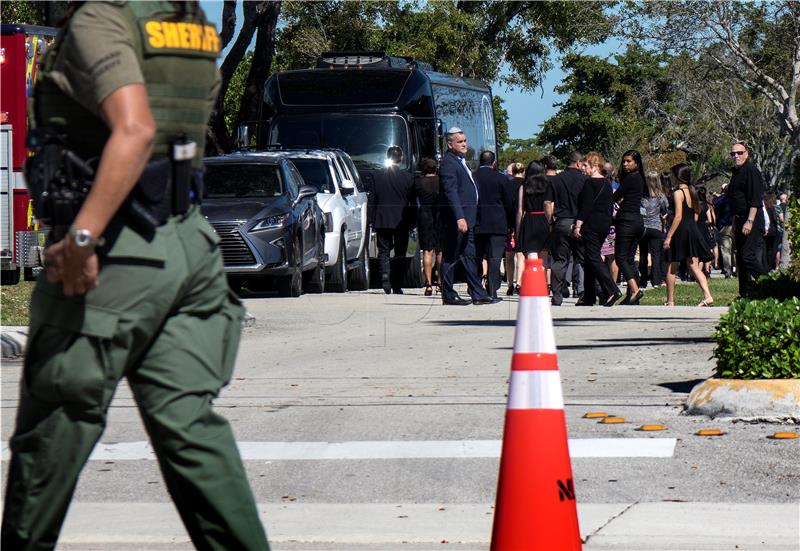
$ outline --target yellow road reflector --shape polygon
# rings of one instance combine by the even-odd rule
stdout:
[[[599,422],[602,424],[616,424],[625,423],[625,419],[624,418],[616,417],[605,417]]]
[[[641,426],[637,429],[635,430],[644,431],[659,431],[666,430],[666,426],[661,424],[646,424]]]
[[[695,434],[695,435],[702,436],[720,436],[725,434],[724,432],[718,429],[699,429]]]
[[[589,419],[604,418],[610,417],[608,416],[610,415],[604,412],[588,412],[583,415],[583,418]]]
[[[774,439],[796,439],[800,437],[800,434],[793,432],[777,432],[767,438]]]

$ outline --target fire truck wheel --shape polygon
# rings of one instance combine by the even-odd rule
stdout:
[[[0,273],[0,284],[5,285],[14,285],[18,284],[20,277],[20,272],[19,268],[12,270],[2,270]]]

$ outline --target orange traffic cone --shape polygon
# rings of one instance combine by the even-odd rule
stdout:
[[[521,550],[525,551],[582,550],[568,445],[562,392],[544,267],[541,259],[533,257],[526,260],[519,300],[513,355],[491,547],[493,551]]]

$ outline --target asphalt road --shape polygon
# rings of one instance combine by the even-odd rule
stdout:
[[[256,322],[245,329],[234,379],[216,405],[232,423],[238,440],[253,451],[245,465],[276,549],[426,549],[445,539],[453,549],[487,547],[499,462],[493,454],[425,456],[429,442],[496,442],[502,437],[516,314],[517,296],[491,306],[447,307],[416,292],[388,296],[376,290],[360,293],[308,295],[293,300],[261,295],[244,300]],[[797,507],[800,497],[800,441],[772,441],[766,436],[787,427],[684,416],[681,407],[693,385],[713,374],[711,331],[723,309],[682,307],[575,308],[570,301],[552,311],[570,442],[591,439],[637,439],[627,457],[573,457],[572,465],[583,534],[593,535],[585,549],[632,549],[658,534],[657,528],[621,543],[612,537],[610,521],[651,513],[662,519],[665,509],[676,508],[662,531],[686,532],[676,524],[696,522],[700,531],[729,507],[728,521],[741,517],[740,525],[759,519],[791,519],[772,532],[763,549],[800,549]],[[90,461],[83,473],[65,534],[64,549],[106,549],[108,544],[91,524],[80,525],[98,507],[101,512],[173,518],[173,525],[159,532],[153,519],[151,539],[118,539],[115,548],[164,548],[186,541],[174,519],[156,463],[150,459],[127,460],[109,447],[105,458]],[[128,389],[123,383],[112,405],[104,443],[138,443],[147,440]],[[3,486],[5,481],[7,441],[13,428],[20,362],[2,362]],[[655,439],[675,446],[666,457],[638,457],[636,449]],[[357,443],[333,453],[333,446],[322,449],[320,459],[304,459],[300,443]],[[591,410],[624,417],[624,424],[606,425],[581,417]],[[385,456],[380,443],[401,442],[403,458]],[[720,428],[726,434],[713,438],[694,436],[700,428]],[[665,424],[664,432],[637,432],[641,424]],[[704,541],[685,548],[716,549],[714,541]],[[765,525],[753,527],[755,542]],[[349,518],[356,526],[345,529]]]

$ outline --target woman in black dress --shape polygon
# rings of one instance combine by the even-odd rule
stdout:
[[[644,294],[639,288],[637,274],[634,265],[635,252],[644,233],[644,227],[641,209],[641,200],[645,192],[645,174],[640,152],[633,150],[628,150],[623,155],[619,172],[620,176],[620,185],[613,195],[613,199],[619,206],[614,223],[615,229],[615,255],[616,261],[627,283],[627,295],[620,304],[637,305]]]
[[[673,195],[675,207],[675,215],[664,243],[664,248],[667,252],[667,297],[666,306],[674,306],[674,295],[677,271],[681,261],[686,260],[688,269],[692,274],[703,292],[703,299],[697,306],[713,306],[714,301],[699,262],[710,260],[711,256],[706,240],[700,232],[697,223],[701,209],[697,194],[691,183],[691,171],[688,165],[681,163],[672,167],[671,172],[672,181],[676,189]]]
[[[516,229],[513,229],[507,239],[505,253],[505,270],[507,285],[507,297],[515,294],[519,294],[522,274],[524,270],[524,255],[518,251]],[[512,227],[516,228],[515,220],[518,207],[518,201],[519,191],[524,181],[525,165],[519,162],[510,164],[508,169],[510,178],[508,184],[512,188],[511,193],[513,200],[513,219],[508,221]]]
[[[415,179],[415,192],[419,200],[419,207],[418,230],[420,247],[423,254],[423,269],[425,280],[425,297],[433,294],[432,283],[434,256],[437,275],[436,287],[441,288],[440,279],[440,269],[442,257],[442,253],[439,236],[439,179],[436,173],[437,167],[435,160],[428,158],[423,158],[420,163],[421,176]]]
[[[518,193],[516,225],[517,243],[517,250],[526,256],[531,253],[536,253],[545,263],[549,244],[550,231],[553,215],[553,191],[542,164],[533,160],[527,167],[525,173],[525,180]]]
[[[585,251],[584,295],[575,306],[594,306],[596,295],[595,282],[599,283],[601,290],[600,305],[612,307],[622,295],[612,279],[608,266],[603,261],[600,252],[603,243],[610,230],[612,219],[612,195],[611,182],[603,177],[602,170],[605,161],[600,153],[594,151],[587,154],[583,160],[589,177],[584,184],[578,199],[578,215],[574,230],[574,237],[582,239]]]

